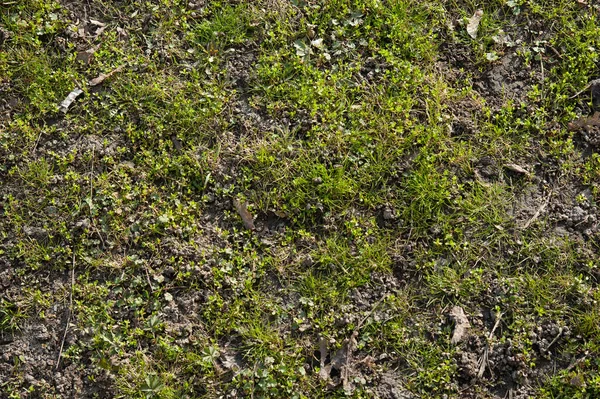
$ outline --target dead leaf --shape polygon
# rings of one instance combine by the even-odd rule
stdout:
[[[98,48],[98,46],[82,51],[78,51],[76,58],[77,61],[81,61],[83,64],[88,65],[90,64],[93,58],[93,56],[95,52]]]
[[[243,364],[239,356],[233,352],[229,353],[223,353],[220,358],[222,364],[225,369],[230,370],[240,370],[243,366]]]
[[[376,359],[372,356],[368,355],[363,358],[363,359],[359,361],[359,363],[364,365],[370,369],[373,370],[375,370],[377,366]]]
[[[518,165],[513,163],[508,163],[510,164],[506,164],[503,166],[510,170],[517,173],[523,174],[529,177],[531,175],[530,174],[527,170],[522,167]]]
[[[106,24],[99,21],[98,20],[90,19],[90,23],[99,27],[105,27],[106,25]]]
[[[242,202],[238,199],[234,199],[233,204],[236,210],[242,219],[243,223],[246,228],[250,230],[254,230],[255,228],[252,215],[247,209],[247,204],[244,202]]]
[[[468,34],[474,39],[476,39],[479,26],[479,25],[484,13],[482,9],[478,9],[469,20],[466,29]]]
[[[147,33],[150,27],[150,24],[152,20],[153,15],[151,14],[147,14],[144,18],[142,22],[142,31],[143,33]]]
[[[319,377],[324,380],[328,381],[330,377],[331,365],[326,365],[326,360],[328,353],[327,345],[327,341],[325,338],[321,338],[319,342],[320,352],[320,364]]]
[[[59,106],[59,110],[64,114],[66,114],[71,105],[75,100],[75,99],[83,93],[83,90],[79,88],[75,88],[74,90],[69,93],[67,97],[63,100]]]
[[[584,386],[585,384],[581,376],[575,375],[577,376],[572,377],[569,382],[570,385],[580,388]]]
[[[454,321],[455,325],[454,331],[451,340],[451,344],[457,344],[461,342],[465,336],[467,331],[470,327],[470,324],[464,311],[462,307],[458,306],[454,306],[451,310],[449,316]]]
[[[358,332],[359,331],[355,330],[349,339],[345,340],[344,345],[346,347],[346,351],[345,364],[342,365],[341,370],[341,376],[344,390],[347,395],[350,395],[354,390],[354,384],[352,384],[351,379],[353,372],[354,367],[353,354],[356,349],[357,345],[357,340]]]
[[[328,368],[328,378],[332,367],[340,371],[340,378],[344,390],[347,394],[351,394],[354,390],[354,386],[351,381],[354,374],[354,367],[353,354],[357,346],[357,341],[358,331],[355,330],[352,334],[350,338],[345,339],[341,348],[337,350],[331,359],[331,364],[327,366]]]
[[[591,117],[582,117],[577,119],[573,121],[568,124],[568,130],[575,132],[587,128],[596,126],[600,126],[600,112],[596,111]]]
[[[118,36],[119,40],[124,40],[128,38],[129,36],[127,32],[123,28],[119,27],[116,28],[116,29]]]
[[[330,354],[327,347],[329,342],[324,338],[319,341],[320,351],[320,364],[319,377],[323,380],[329,383],[330,388],[336,386],[341,383],[344,390],[347,395],[351,395],[355,388],[353,382],[354,378],[361,375],[355,366],[359,364],[367,365],[367,367],[375,367],[374,359],[368,356],[361,360],[354,360],[354,353],[357,348],[357,344],[358,330],[355,330],[350,337],[345,339],[339,349]],[[331,376],[332,370],[339,372],[339,379]],[[330,362],[326,365],[328,356],[330,356]]]
[[[273,209],[272,211],[277,217],[282,218],[286,218],[288,217],[287,213],[281,210]]]
[[[97,77],[93,79],[88,82],[89,86],[96,86],[104,82],[104,80],[108,79],[109,78],[116,73],[120,72],[124,69],[124,65],[121,65],[110,72],[106,74],[101,74]]]
[[[8,34],[4,29],[0,28],[0,46],[2,45],[8,36]]]
[[[107,28],[107,26],[101,26],[103,27],[99,27],[95,32],[95,37],[97,37],[101,35]]]
[[[485,187],[491,187],[491,184],[485,181],[485,180],[478,170],[476,169],[475,168],[474,173],[476,179],[479,183],[480,184]]]
[[[177,137],[176,135],[172,135],[171,138],[171,139],[176,150],[181,151],[183,148],[183,146],[181,142]]]

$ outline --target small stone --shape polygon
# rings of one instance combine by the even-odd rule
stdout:
[[[394,220],[395,218],[395,216],[393,210],[389,207],[385,207],[383,211],[383,216],[384,220]]]
[[[76,221],[75,227],[81,229],[87,229],[90,225],[90,220],[86,218],[85,218],[81,220],[77,222]]]
[[[51,338],[51,334],[50,334],[45,326],[41,325],[39,330],[36,334],[35,337],[38,341],[45,342],[50,340]]]
[[[23,228],[23,232],[28,236],[37,240],[41,240],[47,238],[48,234],[46,230],[45,229],[33,226],[24,226]]]
[[[313,265],[313,260],[311,256],[309,255],[303,258],[301,263],[303,267],[307,268]]]

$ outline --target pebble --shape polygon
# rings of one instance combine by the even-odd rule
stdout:
[[[388,207],[385,207],[383,211],[383,216],[384,220],[392,220],[396,218],[392,209]]]

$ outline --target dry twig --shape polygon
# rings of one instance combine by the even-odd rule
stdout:
[[[485,350],[483,355],[479,360],[478,378],[481,378],[485,372],[485,368],[488,363],[489,348],[490,348],[489,342],[492,338],[497,328],[499,327],[503,313],[498,313],[496,317],[496,321],[488,337]]]
[[[522,229],[527,229],[533,222],[539,218],[539,217],[543,212],[549,203],[552,193],[553,192],[550,192],[547,197],[546,199],[531,218],[522,226]]]
[[[72,261],[71,278],[71,286],[69,298],[69,302],[68,315],[66,324],[60,347],[59,352],[56,363],[55,369],[58,369],[59,367],[68,330],[72,316],[73,310],[73,295],[75,280],[75,253],[73,253]]]

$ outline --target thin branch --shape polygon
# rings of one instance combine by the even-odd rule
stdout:
[[[549,203],[552,195],[551,191],[544,202],[537,210],[533,216],[523,225],[522,229],[527,229],[534,221],[538,219]]]
[[[371,316],[379,305],[383,301],[387,298],[387,295],[383,295],[371,308],[369,312],[361,319],[356,328],[355,331],[359,331],[363,326],[364,322]]]
[[[600,83],[600,79],[596,79],[591,81],[584,87],[584,88],[569,98],[569,99],[573,99],[577,97],[581,94],[586,91],[594,85],[598,84]]]
[[[150,276],[147,268],[145,264],[144,267],[145,272],[146,276],[148,285],[149,283],[149,287],[152,293],[154,290],[153,286],[151,282]]]
[[[40,131],[39,135],[38,136],[30,153],[31,153],[32,156],[36,150],[41,138],[43,131]]]
[[[66,324],[57,359],[55,369],[59,369],[60,361],[62,356],[64,345],[66,338],[72,315],[73,311],[73,295],[75,280],[75,252],[73,252],[72,264],[71,275],[71,286],[69,298],[69,302],[68,315]]]
[[[553,344],[561,337],[563,332],[563,328],[561,327],[560,326],[558,334],[556,336],[550,343],[546,349],[546,351],[549,351]]]
[[[89,179],[90,187],[90,201],[92,201],[93,197],[93,188],[94,168],[94,163],[95,151],[95,147],[93,144],[92,149],[91,165],[90,180]]]
[[[545,74],[543,61],[543,57],[541,55],[540,58],[541,76],[541,96],[543,101],[545,97],[545,87],[544,85],[545,81]]]
[[[478,361],[479,367],[478,374],[478,378],[481,378],[485,372],[486,365],[488,364],[489,350],[490,347],[489,342],[492,338],[497,328],[499,327],[503,313],[497,313],[496,320],[494,325],[488,336],[487,344],[486,342],[486,347],[482,356]]]

